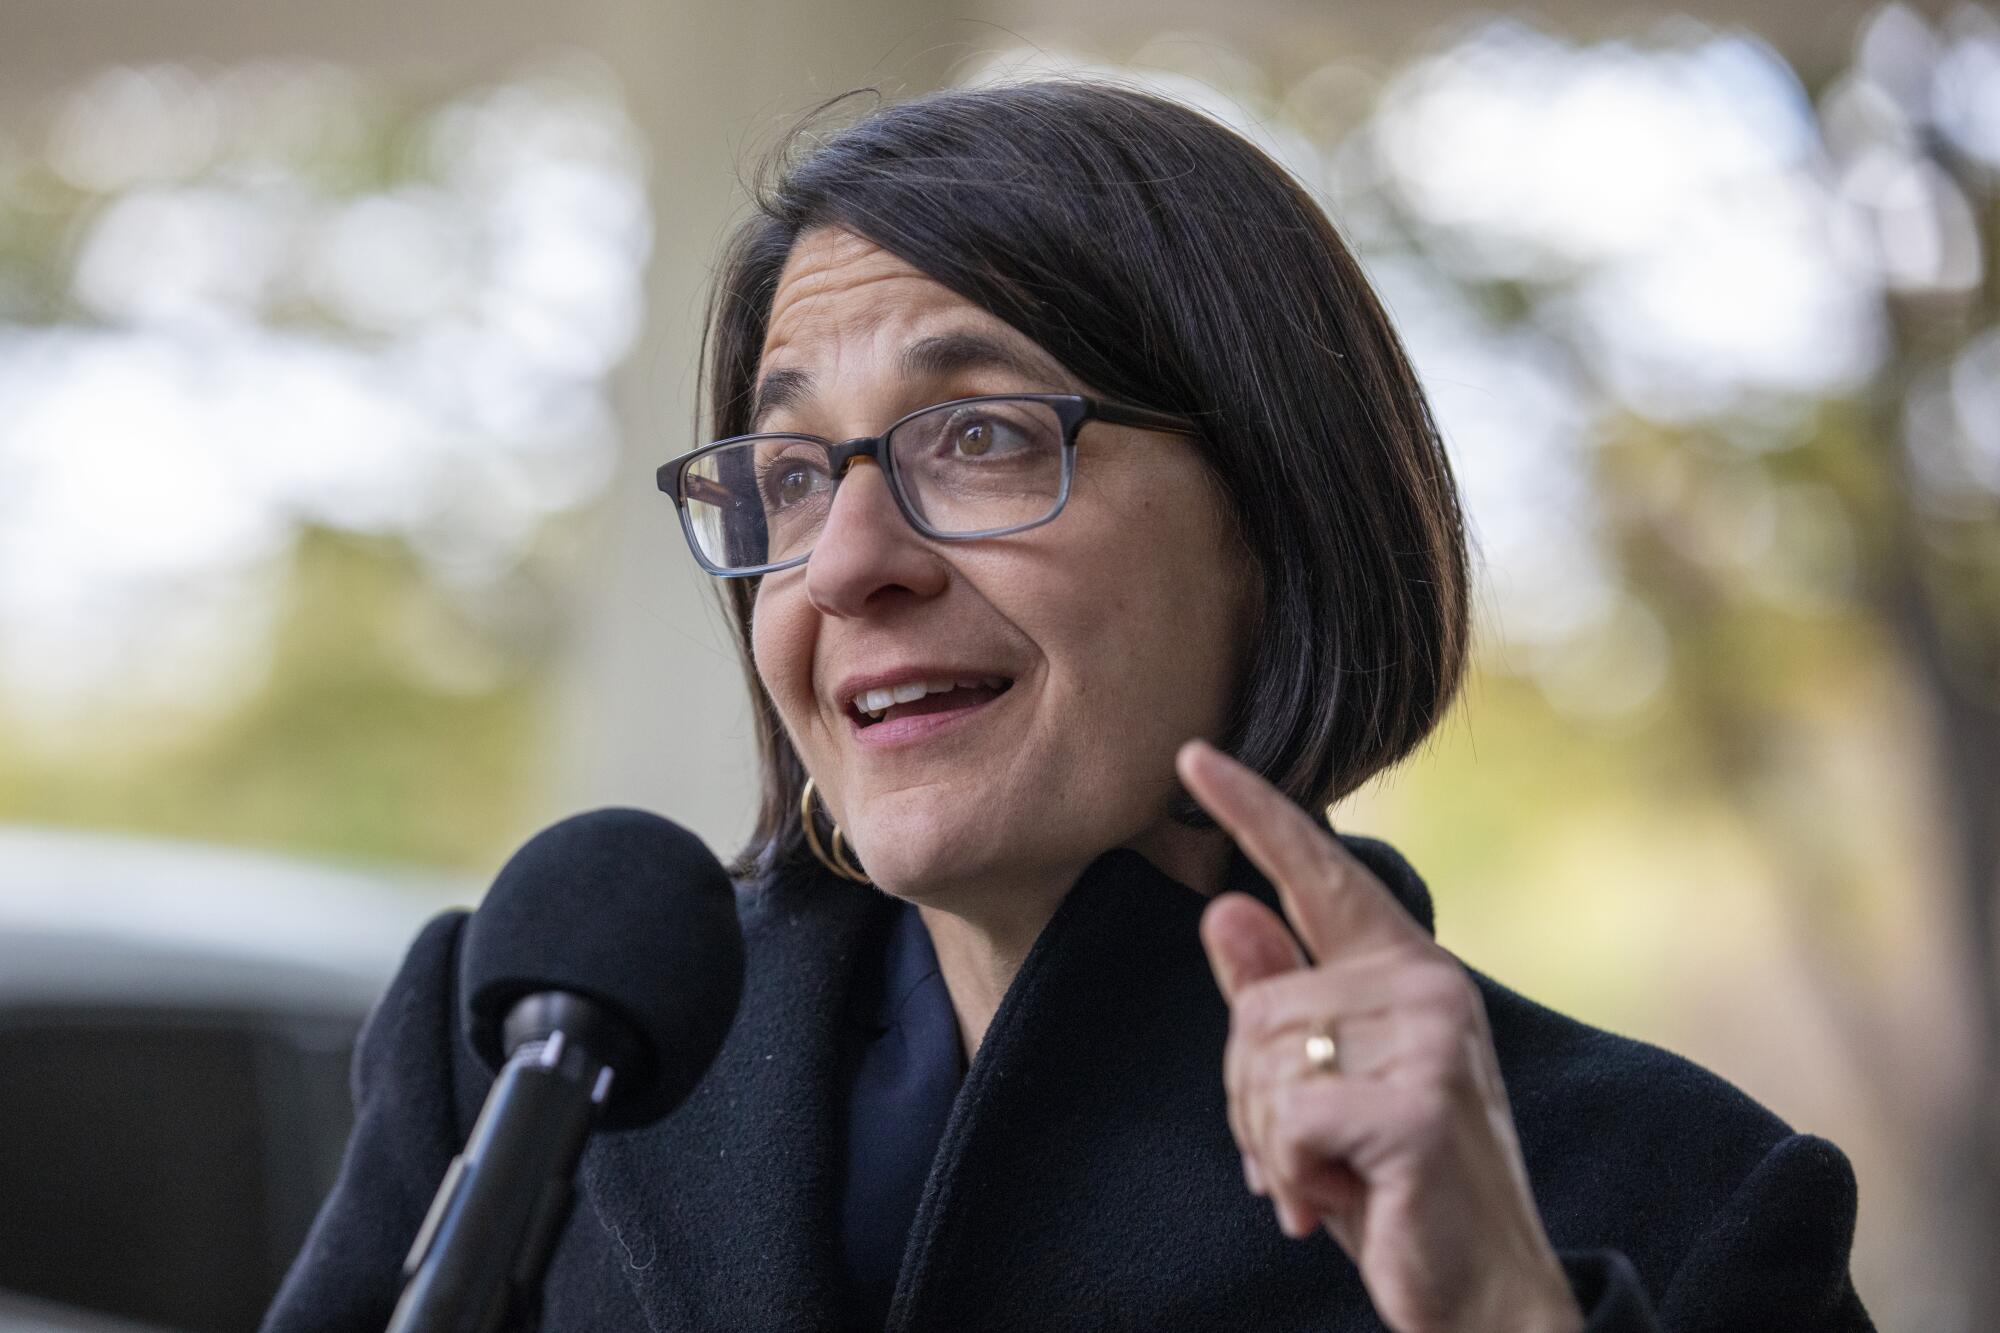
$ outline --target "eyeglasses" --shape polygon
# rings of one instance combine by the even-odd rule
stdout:
[[[760,575],[802,564],[811,555],[841,480],[860,457],[875,460],[901,513],[916,531],[936,540],[976,540],[1020,532],[1053,520],[1070,495],[1079,427],[1092,420],[1188,435],[1199,433],[1186,418],[1082,395],[1022,394],[960,398],[911,412],[877,435],[836,443],[811,434],[757,433],[718,441],[666,462],[656,471],[659,488],[674,499],[690,548],[704,569],[723,578]]]

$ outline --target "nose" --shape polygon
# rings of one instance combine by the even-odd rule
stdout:
[[[839,486],[806,567],[806,589],[810,602],[825,615],[847,617],[878,613],[900,600],[916,601],[934,597],[944,589],[948,576],[944,560],[903,517],[880,469],[871,459],[855,459]]]

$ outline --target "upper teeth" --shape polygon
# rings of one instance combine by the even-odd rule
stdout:
[[[1001,687],[1005,682],[1004,677],[991,677],[980,679],[970,678],[911,681],[884,688],[869,689],[856,696],[854,702],[856,708],[872,717],[878,717],[893,705],[912,702],[929,694],[942,693],[956,688]]]

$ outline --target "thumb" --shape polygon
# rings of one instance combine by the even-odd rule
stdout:
[[[1203,911],[1199,934],[1224,1000],[1232,1001],[1241,988],[1267,977],[1303,967],[1308,962],[1282,919],[1262,903],[1242,892],[1219,894]]]

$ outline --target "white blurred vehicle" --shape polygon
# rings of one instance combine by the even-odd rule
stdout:
[[[347,1071],[356,1030],[422,922],[447,906],[475,902],[481,885],[331,868],[271,855],[105,835],[0,827],[0,1332],[228,1333],[253,1331],[334,1175],[352,1121]]]

